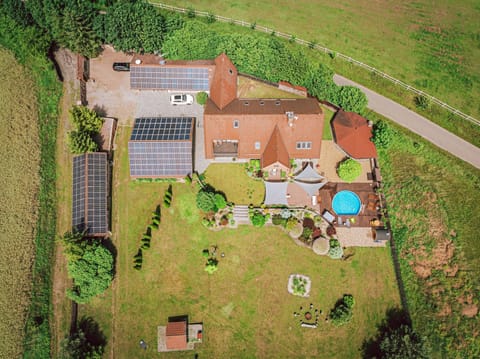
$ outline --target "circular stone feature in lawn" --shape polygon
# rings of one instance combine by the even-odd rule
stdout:
[[[312,318],[312,314],[310,312],[306,312],[304,316],[306,320],[311,320]]]
[[[329,242],[329,241],[325,239],[319,238],[314,241],[312,248],[315,253],[319,255],[327,255],[330,247]]]
[[[302,223],[297,223],[293,229],[289,232],[290,237],[294,239],[298,239],[301,235],[303,232],[303,228]]]

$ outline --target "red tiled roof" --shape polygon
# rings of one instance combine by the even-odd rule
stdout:
[[[186,334],[187,326],[187,325],[186,321],[180,321],[176,322],[168,322],[166,330],[166,334],[167,336],[184,335]]]
[[[278,162],[288,168],[289,166],[289,155],[286,147],[280,133],[278,126],[275,126],[275,128],[261,158],[262,162],[261,166],[264,168]]]
[[[234,100],[237,96],[237,77],[238,73],[236,68],[225,53],[221,53],[215,60],[215,66],[216,64],[215,72],[210,90],[210,98],[217,106],[221,110]]]
[[[168,322],[166,329],[166,345],[167,349],[179,350],[187,348],[187,321],[179,321],[177,322]]]
[[[375,146],[371,140],[372,134],[371,127],[368,126],[368,121],[364,118],[356,113],[339,110],[332,121],[332,125],[334,134],[335,141],[347,154],[356,159],[365,159],[377,157],[377,154]]]
[[[209,102],[208,101],[205,110],[205,114],[220,115],[230,114],[247,115],[276,115],[276,114],[280,115],[284,118],[286,112],[293,112],[296,114],[322,114],[322,111],[317,100],[313,98],[303,98],[299,99],[236,99],[222,110],[220,110]]]
[[[166,348],[170,350],[182,350],[187,348],[187,340],[186,335],[181,335],[183,336],[167,336],[166,339]]]

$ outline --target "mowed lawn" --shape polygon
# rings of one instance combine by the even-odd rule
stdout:
[[[116,278],[112,290],[83,309],[83,314],[94,315],[107,335],[109,346],[106,351],[116,358],[151,358],[157,351],[157,325],[165,325],[169,316],[188,314],[191,322],[200,321],[204,322],[204,341],[195,352],[202,358],[358,357],[363,340],[373,336],[387,309],[400,306],[398,292],[388,249],[357,249],[350,261],[336,261],[315,255],[312,251],[298,246],[279,229],[272,227],[257,229],[246,225],[236,230],[210,231],[201,225],[201,217],[195,207],[195,185],[173,184],[173,200],[171,209],[162,208],[161,228],[154,232],[150,249],[144,252],[142,271],[133,270],[133,258],[140,244],[140,239],[155,207],[160,204],[168,183],[135,183],[129,179],[127,143],[131,128],[121,127],[118,132],[113,195],[113,241],[118,251]],[[353,322],[339,329],[324,322],[326,313],[344,293],[352,293],[356,300]],[[310,276],[313,282],[310,298],[295,297],[287,293],[287,279],[291,273],[301,273]],[[294,318],[293,312],[312,303],[324,311],[317,330],[300,328],[298,318]],[[204,271],[205,261],[201,250],[218,245],[218,253],[225,252],[225,258],[219,258],[219,270],[210,276]],[[193,352],[176,352],[159,357],[192,358]],[[138,343],[141,338],[149,344],[147,351],[141,350]]]
[[[447,0],[393,1],[379,3],[366,0],[349,1],[303,0],[292,1],[288,0],[266,1],[240,0],[153,0],[176,6],[211,12],[215,14],[256,23],[310,41],[314,41],[331,49],[343,53],[430,93],[451,105],[477,117],[480,115],[480,65],[479,26],[480,8],[477,0],[451,1]],[[346,66],[335,64],[343,60],[336,59],[332,64],[337,70],[351,77],[351,70]]]

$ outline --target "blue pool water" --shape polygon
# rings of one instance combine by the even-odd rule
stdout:
[[[332,207],[337,215],[356,215],[360,212],[361,203],[360,199],[357,194],[351,191],[345,190],[337,193],[334,197],[332,203]]]

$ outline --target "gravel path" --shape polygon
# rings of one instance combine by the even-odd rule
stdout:
[[[358,87],[366,94],[369,103],[368,107],[380,114],[386,117],[426,139],[440,148],[465,161],[477,168],[480,168],[480,148],[473,145],[430,121],[424,117],[389,99],[350,80],[338,75],[334,75],[334,82],[339,85],[348,85]]]

